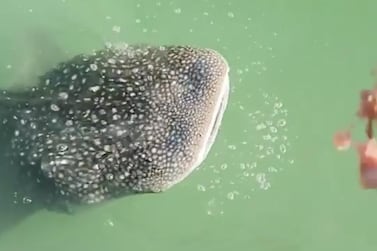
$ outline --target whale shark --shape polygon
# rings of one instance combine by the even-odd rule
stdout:
[[[6,127],[10,134],[11,164],[20,167],[20,178],[30,180],[34,186],[49,193],[48,202],[64,201],[75,204],[95,204],[112,199],[134,194],[157,193],[165,191],[187,178],[207,157],[217,136],[228,101],[230,85],[229,80],[229,66],[225,58],[218,52],[212,49],[173,45],[161,46],[118,44],[106,46],[91,53],[77,55],[58,64],[39,77],[38,84],[16,91],[2,90],[0,96],[0,108],[7,111],[1,118],[0,122]]]

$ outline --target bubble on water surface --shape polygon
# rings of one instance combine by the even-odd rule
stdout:
[[[105,225],[110,227],[114,227],[115,225],[114,221],[112,219],[108,219],[105,221]]]
[[[183,11],[179,8],[176,8],[174,11],[175,14],[179,14]]]
[[[113,32],[120,33],[121,29],[121,27],[119,26],[113,26],[112,29]]]

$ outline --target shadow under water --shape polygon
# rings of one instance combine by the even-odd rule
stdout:
[[[26,218],[40,210],[48,210],[57,213],[71,214],[79,212],[78,208],[71,205],[62,203],[56,195],[56,187],[48,180],[38,173],[31,172],[32,168],[28,166],[22,167],[16,164],[18,159],[11,159],[12,148],[11,150],[11,139],[14,134],[14,129],[10,124],[0,126],[0,186],[0,235],[19,223]]]
[[[27,191],[30,184],[20,182],[19,178],[20,168],[12,164],[9,156],[11,151],[10,146],[10,140],[13,134],[12,129],[8,126],[2,125],[0,128],[1,131],[0,136],[0,152],[2,153],[0,156],[0,234],[7,230],[42,207],[42,205],[37,203],[38,200],[34,201],[28,196],[21,196],[23,195],[18,193],[22,191]]]
[[[52,187],[48,183],[36,186],[35,178],[28,177],[29,172],[26,167],[21,168],[18,164],[12,163],[11,156],[12,151],[11,146],[11,139],[14,134],[14,127],[8,123],[3,124],[3,119],[10,115],[6,107],[1,104],[0,117],[0,235],[5,231],[37,211],[42,209],[46,209],[45,202],[47,195],[45,189],[51,194]],[[5,79],[5,82],[13,83],[8,88],[18,90],[37,83],[39,76],[55,65],[60,61],[66,58],[65,54],[48,33],[38,27],[30,27],[24,31],[20,33],[17,42],[20,54],[17,55],[20,59],[18,71],[12,79]],[[13,162],[18,162],[14,158]]]

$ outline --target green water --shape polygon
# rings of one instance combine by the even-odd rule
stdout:
[[[352,123],[358,100],[358,91],[374,83],[369,71],[377,65],[376,1],[282,0],[233,1],[211,0],[194,1],[110,0],[106,1],[42,0],[15,1],[3,0],[0,5],[0,74],[3,86],[8,86],[15,82],[25,85],[31,73],[42,70],[61,59],[102,46],[105,41],[123,41],[131,43],[186,44],[216,49],[226,57],[231,68],[231,97],[217,141],[201,168],[182,183],[163,194],[124,198],[74,216],[68,216],[45,211],[28,214],[5,212],[0,217],[0,251],[67,251],[133,250],[138,251],[200,250],[321,251],[373,251],[377,249],[377,192],[363,190],[359,187],[356,153],[339,153],[333,149],[331,139],[333,132]],[[44,55],[34,52],[43,49]],[[362,125],[358,123],[358,129],[362,133]]]

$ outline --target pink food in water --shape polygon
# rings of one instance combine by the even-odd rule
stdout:
[[[377,117],[377,89],[373,89],[371,90],[365,90],[361,91],[360,96],[360,100],[359,109],[357,113],[361,118],[376,119]]]
[[[336,148],[341,151],[342,150],[346,150],[350,148],[351,144],[351,133],[348,131],[342,131],[338,132],[334,135],[333,142]]]
[[[366,189],[373,189],[377,188],[377,142],[374,138],[367,140],[367,143],[362,144],[358,146],[359,159],[360,163],[359,162],[360,179],[361,185]]]

